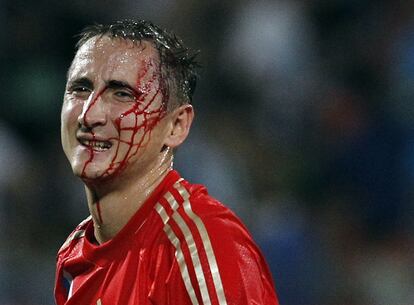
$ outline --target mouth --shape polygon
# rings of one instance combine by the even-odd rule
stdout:
[[[107,141],[97,140],[91,140],[82,138],[78,138],[78,140],[81,145],[86,147],[95,151],[105,151],[110,149],[112,145],[111,142]]]

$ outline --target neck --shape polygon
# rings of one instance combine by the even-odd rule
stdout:
[[[173,157],[170,153],[159,160],[155,167],[148,171],[144,175],[130,179],[125,179],[126,181],[119,183],[120,177],[116,177],[117,183],[115,187],[110,181],[100,184],[85,184],[85,189],[87,197],[88,205],[94,224],[94,231],[96,240],[100,244],[111,239],[120,231],[143,204],[172,168]]]

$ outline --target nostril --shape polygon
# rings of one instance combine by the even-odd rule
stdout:
[[[84,124],[79,124],[78,129],[83,132],[87,133],[91,133],[92,131],[92,127],[83,125]]]

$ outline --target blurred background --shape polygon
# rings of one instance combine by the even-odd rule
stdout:
[[[267,259],[274,277],[281,305],[397,305],[414,304],[414,215],[413,211],[414,161],[414,38],[414,1],[312,0],[233,1],[135,0],[46,1],[0,0],[0,106],[0,305],[52,305],[56,251],[75,226],[88,215],[82,185],[72,174],[60,146],[59,121],[66,71],[74,54],[75,35],[87,24],[127,18],[145,18],[174,31],[190,46],[201,51],[199,58],[203,66],[195,96],[196,120],[189,141],[177,152],[176,167],[190,181],[207,185],[210,193],[235,210],[248,226]]]

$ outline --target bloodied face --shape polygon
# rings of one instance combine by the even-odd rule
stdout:
[[[105,179],[129,172],[137,174],[149,170],[164,147],[163,136],[166,132],[166,125],[164,118],[166,114],[163,100],[165,93],[160,77],[158,52],[150,42],[133,43],[131,41],[103,36],[92,38],[85,43],[78,51],[69,70],[61,117],[62,123],[61,127],[62,145],[75,174],[86,180]]]

